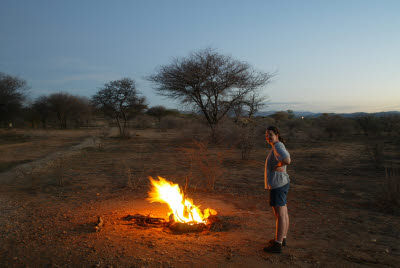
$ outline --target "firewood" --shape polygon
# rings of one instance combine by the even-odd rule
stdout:
[[[124,220],[128,221],[132,221],[137,224],[140,225],[144,226],[153,225],[160,225],[161,228],[164,225],[165,221],[165,219],[164,218],[152,217],[149,215],[133,214],[135,215],[128,215],[122,218]]]
[[[181,233],[196,232],[200,232],[206,230],[207,226],[203,223],[185,223],[175,222],[170,225],[169,226],[170,229],[175,232]]]
[[[168,228],[174,232],[179,233],[199,232],[206,231],[210,231],[215,224],[220,222],[220,220],[217,216],[213,215],[208,217],[206,223],[189,222],[185,223],[179,222],[175,222],[173,213],[169,215],[169,219],[168,221],[163,218],[153,217],[149,215],[133,214],[135,215],[128,215],[122,218],[123,220],[127,221],[131,221],[135,224],[140,226],[149,227],[164,227]]]

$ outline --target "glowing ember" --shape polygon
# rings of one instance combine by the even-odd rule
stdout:
[[[216,215],[218,213],[214,210],[209,208],[205,209],[203,214],[197,206],[193,205],[192,200],[184,197],[178,184],[174,184],[159,176],[157,181],[150,177],[149,177],[152,185],[151,191],[147,194],[149,194],[148,201],[153,202],[167,203],[171,210],[168,216],[173,215],[175,222],[190,223],[206,223],[208,217],[212,215]]]

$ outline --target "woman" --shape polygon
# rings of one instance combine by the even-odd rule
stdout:
[[[286,240],[289,224],[289,219],[286,202],[286,198],[289,188],[289,176],[286,172],[286,166],[290,164],[291,162],[290,156],[284,145],[284,141],[279,132],[278,128],[274,126],[269,126],[266,131],[266,141],[273,147],[267,158],[265,166],[265,188],[269,190],[269,201],[270,205],[273,209],[276,220],[276,235],[275,240],[271,240],[269,245],[264,248],[265,252],[282,253],[282,246],[286,246]]]

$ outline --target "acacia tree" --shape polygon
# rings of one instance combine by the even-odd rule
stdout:
[[[168,109],[163,106],[153,106],[146,111],[146,114],[153,116],[157,118],[159,123],[160,123],[162,118],[169,115],[179,115],[179,111],[171,109]]]
[[[8,120],[12,120],[21,112],[23,104],[26,99],[26,96],[28,89],[27,85],[25,80],[9,75],[3,74],[5,73],[0,73],[0,122],[4,122]]]
[[[216,130],[219,122],[233,106],[247,98],[269,82],[272,74],[255,71],[249,64],[236,60],[229,56],[222,55],[211,49],[205,49],[193,53],[187,57],[179,58],[175,59],[171,64],[159,67],[155,74],[148,77],[148,80],[153,82],[157,85],[156,89],[160,95],[177,100],[184,104],[188,104],[192,105],[200,111],[204,116],[210,128],[213,142],[216,142]]]
[[[266,106],[266,102],[267,98],[266,96],[261,96],[256,92],[252,94],[251,94],[247,100],[245,102],[245,106],[249,107],[248,108],[248,117],[250,118],[254,116],[257,111],[258,113],[258,111]]]
[[[243,116],[247,116],[248,118],[252,118],[255,114],[255,113],[261,109],[266,106],[267,98],[266,96],[260,96],[258,92],[253,92],[255,93],[250,94],[247,96],[245,96],[232,105],[231,109],[233,114],[235,124],[239,122],[239,118]]]
[[[55,114],[59,122],[61,130],[62,129],[66,129],[67,127],[67,121],[69,117],[69,113],[71,112],[71,108],[73,100],[72,99],[73,96],[67,93],[63,93],[62,92],[58,93],[54,93],[47,97],[47,99],[49,106],[51,112]]]
[[[34,107],[38,108],[37,112],[41,115],[43,121],[50,114],[55,114],[59,122],[61,129],[66,129],[68,121],[75,121],[76,126],[79,126],[81,121],[86,120],[90,117],[91,112],[90,101],[85,97],[80,96],[76,96],[64,92],[54,93],[48,96],[38,98],[37,102],[35,102],[36,106],[34,104]]]
[[[39,118],[39,119],[42,123],[42,127],[45,129],[47,126],[47,121],[50,115],[50,105],[48,101],[48,97],[46,96],[39,96],[34,102],[32,106],[32,108],[33,112],[37,114]]]
[[[94,106],[101,110],[104,114],[113,118],[116,120],[119,130],[120,136],[125,137],[127,132],[125,132],[128,120],[134,117],[141,112],[147,107],[145,97],[140,97],[133,79],[127,78],[113,81],[106,83],[104,87],[99,90],[92,98],[92,102]]]

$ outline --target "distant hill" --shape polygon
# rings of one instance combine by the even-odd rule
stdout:
[[[338,115],[347,118],[353,118],[365,116],[369,115],[374,116],[381,117],[391,115],[400,115],[400,111],[390,111],[386,112],[368,113],[363,112],[349,113],[327,113],[330,115]],[[298,117],[306,117],[313,118],[321,116],[323,113],[310,112],[306,111],[294,111],[295,116]],[[262,112],[258,112],[254,115],[259,116],[263,116],[263,117],[271,115],[279,111],[260,111]]]

